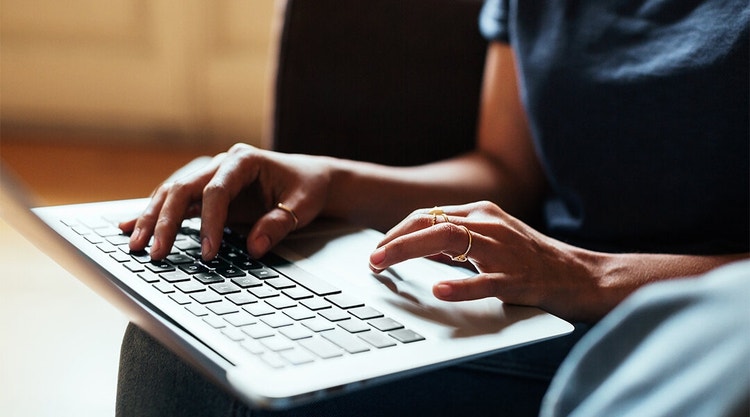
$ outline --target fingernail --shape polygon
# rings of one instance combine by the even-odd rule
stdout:
[[[453,293],[453,289],[451,285],[445,284],[437,284],[434,288],[434,292],[436,296],[441,297],[441,298],[448,297]]]
[[[135,228],[132,232],[130,237],[131,241],[137,241],[141,233],[141,229],[139,228]]]
[[[211,253],[211,243],[209,238],[204,236],[201,240],[201,252],[202,256],[204,256],[209,253]]]
[[[271,243],[269,236],[265,235],[261,235],[255,239],[253,243],[256,251],[259,254],[263,254],[267,252],[270,247]]]
[[[155,237],[153,238],[153,242],[151,246],[151,253],[152,255],[156,253],[160,250],[161,246],[160,239],[159,239]]]
[[[369,262],[372,267],[376,269],[380,269],[378,267],[385,259],[385,248],[381,247],[381,248],[376,249],[370,256]]]

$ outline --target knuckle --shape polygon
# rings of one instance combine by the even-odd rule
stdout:
[[[216,199],[220,199],[225,197],[228,195],[228,191],[224,185],[213,181],[205,185],[202,191],[204,198]]]
[[[503,286],[501,277],[496,274],[485,274],[482,280],[484,284],[483,286],[485,291],[487,292],[486,296],[499,297],[502,291]]]
[[[170,181],[162,183],[159,187],[158,186],[157,193],[164,194],[169,194],[171,191],[174,185],[174,183]]]
[[[233,145],[229,148],[228,153],[233,154],[234,154],[246,152],[251,148],[248,144],[238,142]]]

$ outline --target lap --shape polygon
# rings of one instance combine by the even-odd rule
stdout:
[[[655,416],[746,416],[750,414],[750,286],[750,260],[720,268],[704,276],[660,283],[643,288],[624,302],[589,332],[573,350],[560,369],[546,397],[542,415],[546,417],[559,416],[600,416],[635,415],[647,417]]]

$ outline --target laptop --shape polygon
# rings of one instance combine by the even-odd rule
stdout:
[[[507,305],[494,298],[456,303],[439,301],[431,293],[432,284],[438,280],[471,276],[471,271],[425,259],[410,260],[376,275],[368,268],[368,256],[383,235],[375,230],[334,222],[317,222],[291,235],[263,259],[250,259],[243,247],[241,234],[228,229],[220,256],[212,263],[201,263],[197,238],[200,220],[186,219],[170,256],[165,261],[151,261],[145,253],[130,253],[127,238],[115,227],[118,221],[138,216],[148,200],[141,199],[31,208],[27,191],[4,167],[1,173],[0,212],[7,222],[98,294],[125,313],[128,318],[224,389],[256,408],[281,409],[340,394],[570,333],[574,326],[537,308]]]

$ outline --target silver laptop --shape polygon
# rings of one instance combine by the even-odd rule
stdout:
[[[201,372],[254,408],[284,408],[520,346],[566,334],[574,330],[571,324],[535,308],[507,305],[494,298],[453,304],[435,299],[430,289],[436,280],[469,276],[471,272],[425,259],[410,260],[376,275],[369,270],[367,258],[383,235],[376,231],[338,223],[316,223],[290,236],[266,258],[252,260],[244,250],[241,236],[227,229],[225,244],[218,259],[211,263],[201,263],[196,238],[200,220],[186,220],[169,258],[155,263],[144,253],[130,253],[127,238],[116,227],[117,222],[138,215],[148,201],[143,199],[35,208],[30,208],[23,189],[6,170],[2,172],[1,210],[5,220],[137,324]]]

